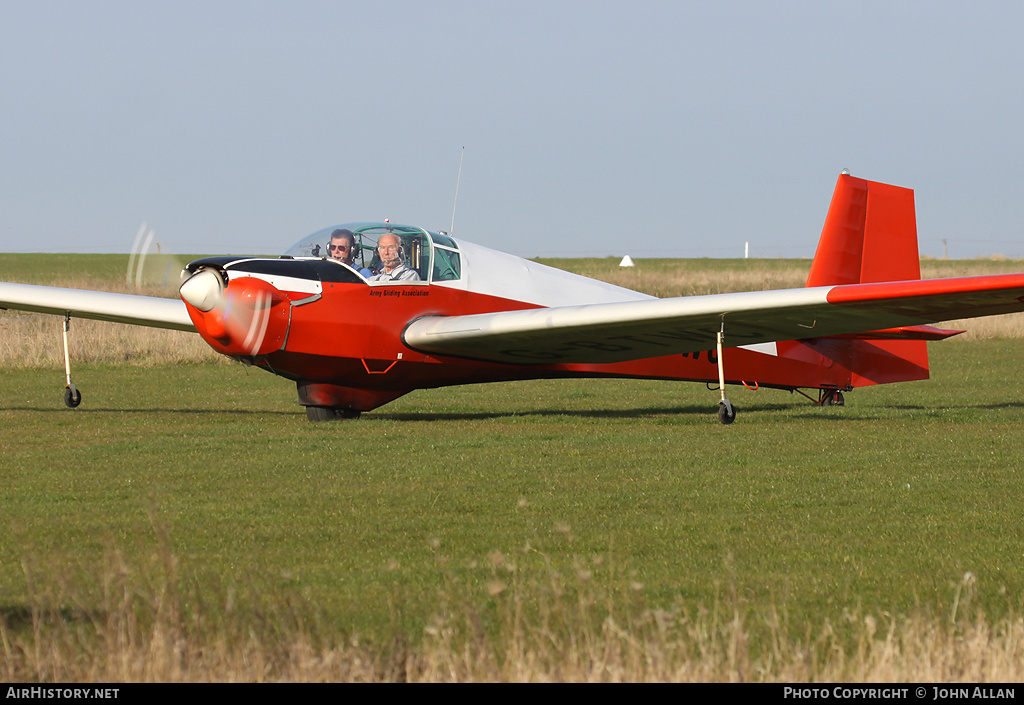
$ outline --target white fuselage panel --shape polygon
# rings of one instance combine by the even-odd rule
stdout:
[[[462,279],[450,282],[435,282],[436,285],[469,290],[476,293],[547,307],[565,306],[647,300],[656,298],[645,294],[571,273],[518,257],[459,240],[459,250],[463,256]]]

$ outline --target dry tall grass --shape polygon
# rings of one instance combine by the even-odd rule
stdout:
[[[229,360],[215,353],[198,335],[188,332],[142,327],[84,319],[72,319],[69,334],[69,350],[73,365],[83,363],[121,363],[148,367],[161,365]],[[0,366],[11,368],[63,368],[64,362],[62,338],[63,319],[57,316],[8,312],[0,316]]]
[[[792,266],[781,270],[776,269],[738,268],[721,270],[669,272],[645,270],[641,267],[632,269],[621,269],[589,275],[607,282],[663,298],[723,293],[738,291],[755,291],[804,287],[808,271],[795,260]]]
[[[642,681],[823,683],[828,682],[1015,682],[1024,670],[1024,620],[1013,615],[991,625],[981,616],[967,618],[973,577],[966,575],[949,617],[907,617],[850,610],[792,637],[784,610],[758,611],[740,606],[646,608],[640,586],[624,586],[616,597],[601,597],[616,586],[590,586],[585,575],[565,584],[561,575],[527,576],[508,562],[503,575],[485,587],[479,596],[445,594],[436,616],[420,634],[394,633],[369,640],[337,630],[299,598],[271,598],[254,591],[229,589],[217,597],[203,593],[181,574],[177,560],[165,552],[144,568],[128,565],[120,552],[111,551],[99,582],[84,591],[66,578],[37,576],[25,561],[30,600],[24,608],[6,607],[0,614],[0,676],[9,682],[636,682]]]
[[[632,270],[609,266],[600,262],[589,270],[584,266],[579,273],[662,297],[802,287],[806,279],[810,261],[792,260],[769,267],[739,263],[726,269],[710,268],[674,272],[645,268],[643,262]],[[227,360],[212,351],[199,337],[191,333],[145,328],[73,318],[70,343],[73,362],[115,363],[148,366]],[[8,368],[25,367],[62,367],[61,320],[52,316],[1,312],[0,317],[0,365]],[[1024,313],[946,322],[941,326],[968,331],[954,340],[965,341],[983,339],[1024,337]],[[1022,263],[1011,261],[962,261],[922,260],[922,277],[979,275],[1019,269]],[[161,296],[173,295],[163,286],[151,285],[138,289],[121,281],[110,282],[79,278],[70,278],[53,284],[59,286]]]
[[[148,367],[161,365],[218,361],[229,361],[216,353],[195,333],[135,326],[73,317],[70,324],[69,347],[72,363],[117,363]],[[63,368],[62,320],[59,316],[3,311],[0,315],[0,366],[11,368]],[[121,281],[94,280],[85,278],[69,278],[52,285],[75,289],[87,289],[154,296],[172,296],[175,290],[154,285],[138,288]]]

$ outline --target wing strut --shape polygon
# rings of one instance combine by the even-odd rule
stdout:
[[[725,390],[724,358],[723,351],[723,347],[725,322],[723,317],[720,330],[717,334],[717,362],[721,396],[718,413],[721,423],[728,425],[735,421],[736,409],[726,397]]]
[[[66,387],[64,393],[64,401],[66,405],[71,408],[75,408],[80,405],[82,396],[80,392],[71,381],[71,377],[70,360],[68,346],[68,336],[70,324],[70,312],[66,312],[63,324],[63,345],[66,376]]]

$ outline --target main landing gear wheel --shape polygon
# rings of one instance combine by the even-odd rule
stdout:
[[[82,398],[80,391],[72,385],[65,388],[64,393],[64,402],[67,407],[72,408],[76,408],[81,404]]]
[[[333,409],[327,407],[305,406],[308,421],[315,422],[333,420],[334,416]]]
[[[718,416],[721,423],[727,425],[732,423],[735,419],[737,411],[736,407],[731,404],[727,399],[719,403]]]
[[[328,421],[339,419],[356,419],[360,417],[361,413],[360,411],[347,408],[325,407],[319,406],[305,406],[307,419],[312,422]]]

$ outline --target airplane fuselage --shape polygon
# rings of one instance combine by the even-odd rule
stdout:
[[[548,349],[510,346],[501,352],[515,361],[507,364],[434,354],[409,344],[403,335],[410,324],[427,318],[647,300],[653,297],[429,232],[406,228],[402,235],[414,239],[420,281],[376,282],[359,275],[356,267],[309,254],[331,229],[320,232],[292,250],[295,254],[282,258],[207,258],[188,265],[193,277],[205,270],[215,273],[223,289],[212,298],[218,303],[205,312],[190,303],[186,288],[181,291],[196,329],[216,351],[297,382],[300,404],[365,412],[416,389],[485,382],[562,377],[622,377],[711,382],[719,379],[716,350],[689,342],[690,331],[670,329],[645,331],[642,341],[648,349],[665,349],[667,354],[615,362],[557,362],[567,348],[600,359],[639,342],[629,336],[589,336]],[[850,371],[825,349],[827,341],[769,343],[726,350],[728,382],[790,389],[806,385],[810,374],[820,385],[844,390],[850,387]],[[356,224],[351,227],[375,234],[404,226]],[[432,264],[440,256],[435,240],[445,243],[446,272]]]

